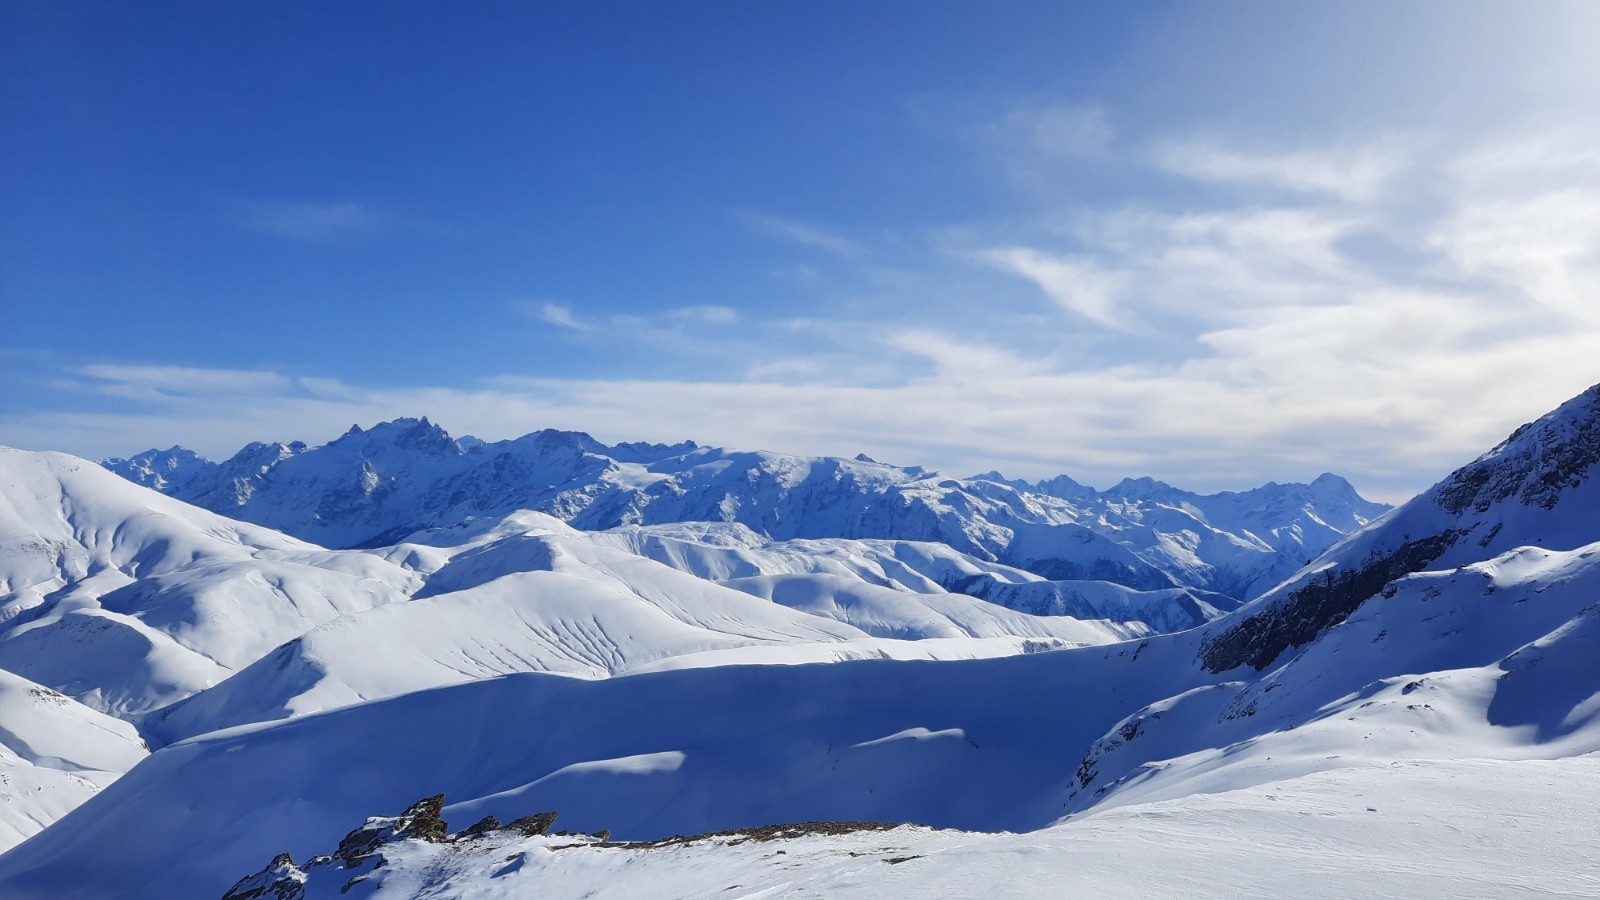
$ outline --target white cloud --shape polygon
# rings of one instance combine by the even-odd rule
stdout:
[[[1457,145],[1345,140],[1326,153],[1297,149],[1269,165],[1244,152],[1212,154],[1212,177],[1245,180],[1288,192],[1186,205],[1129,204],[1061,209],[1037,218],[950,227],[922,257],[855,265],[853,283],[833,273],[815,288],[828,298],[786,320],[747,319],[730,306],[688,305],[636,315],[597,314],[550,300],[518,305],[528,316],[561,327],[571,340],[616,352],[618,338],[720,363],[722,375],[703,378],[549,378],[509,372],[471,384],[399,389],[263,372],[104,364],[67,373],[76,390],[127,400],[115,413],[14,412],[0,423],[9,442],[105,455],[182,441],[217,454],[256,439],[327,440],[353,423],[425,413],[454,430],[493,439],[549,426],[590,430],[603,439],[679,439],[805,453],[856,453],[962,473],[997,468],[1023,475],[1066,473],[1095,484],[1143,472],[1198,489],[1233,488],[1336,471],[1389,500],[1425,486],[1600,377],[1600,156],[1581,133],[1563,132]]]
[[[1224,182],[1302,192],[1322,193],[1355,200],[1372,199],[1406,169],[1410,158],[1408,141],[1387,138],[1342,147],[1270,151],[1243,150],[1213,141],[1186,141],[1161,144],[1152,155],[1157,166],[1173,173],[1203,181]]]
[[[242,222],[245,226],[271,235],[316,243],[333,243],[369,235],[381,229],[384,219],[370,208],[353,202],[325,203],[252,201],[244,204]]]
[[[1105,269],[1090,258],[1061,255],[1052,256],[1031,248],[1009,247],[982,251],[981,257],[994,265],[1030,280],[1062,307],[1105,327],[1123,329],[1127,327],[1118,314],[1118,302],[1130,279],[1126,273]]]
[[[660,314],[660,318],[670,321],[711,325],[730,325],[736,323],[739,318],[738,311],[728,306],[710,305],[696,305],[670,309]]]
[[[549,324],[576,331],[593,331],[593,325],[578,321],[569,305],[550,301],[522,301],[515,304],[519,310],[530,317]]]
[[[864,255],[867,249],[859,243],[816,227],[787,218],[761,213],[745,211],[737,214],[737,218],[749,228],[759,233],[782,238],[825,251],[836,256],[853,257]]]

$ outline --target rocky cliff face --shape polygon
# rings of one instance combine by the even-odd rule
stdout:
[[[1469,565],[1523,545],[1567,551],[1593,540],[1596,503],[1600,503],[1600,481],[1593,478],[1600,455],[1600,388],[1598,384],[1535,422],[1522,426],[1495,448],[1396,510],[1387,520],[1331,550],[1294,581],[1256,602],[1255,608],[1209,639],[1202,653],[1203,666],[1216,673],[1247,665],[1261,670],[1290,649],[1303,646],[1345,619],[1397,578],[1428,568]]]

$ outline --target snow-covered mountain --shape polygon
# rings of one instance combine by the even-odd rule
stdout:
[[[0,849],[9,848],[46,827],[138,763],[148,751],[132,725],[93,710],[58,693],[0,669]]]
[[[1240,609],[1193,630],[1049,652],[963,660],[859,659],[812,665],[656,667],[623,677],[584,680],[521,672],[203,734],[163,748],[56,824],[0,859],[0,892],[9,897],[101,896],[133,889],[138,896],[219,895],[281,851],[300,861],[331,850],[354,824],[442,791],[445,817],[460,824],[558,809],[565,827],[630,840],[817,819],[908,822],[981,831],[1036,831],[998,848],[1041,858],[1040,848],[1095,847],[1085,836],[1132,828],[1113,853],[1191,832],[1221,844],[1289,829],[1325,858],[1333,839],[1378,859],[1381,836],[1426,834],[1486,881],[1462,893],[1516,893],[1518,885],[1582,892],[1585,875],[1551,856],[1553,881],[1518,877],[1525,859],[1496,859],[1464,835],[1514,840],[1511,829],[1452,819],[1499,806],[1550,839],[1527,860],[1574,848],[1569,820],[1548,821],[1562,778],[1590,789],[1600,738],[1600,472],[1600,386],[1574,399],[1378,522],[1336,544],[1303,571]],[[513,836],[451,845],[447,861],[412,837],[394,847],[392,872],[373,877],[375,861],[319,868],[318,890],[370,893],[388,879],[400,895],[419,884],[452,896],[558,890],[586,866],[590,883],[629,859],[642,874],[670,871],[624,847],[554,851]],[[744,579],[776,599],[788,577],[808,574],[862,585],[871,571],[905,584],[890,562],[912,554],[888,545],[805,567],[794,545],[739,549],[737,535],[707,527],[702,535],[622,528],[583,546],[624,550],[635,562],[731,583]],[[465,591],[528,571],[513,549],[433,538],[385,552],[391,561]],[[897,855],[942,854],[989,838],[865,833]],[[762,888],[803,890],[849,877],[833,863],[812,882],[783,881],[747,860]],[[1067,852],[1056,865],[1019,864],[1054,887],[1078,867]],[[1459,797],[1451,816],[1425,819],[1421,798]],[[1407,885],[1436,863],[1390,857]],[[1526,793],[1509,797],[1463,779],[1526,785]],[[883,872],[888,853],[860,860]],[[1285,817],[1268,812],[1283,795]],[[677,557],[669,568],[644,557]]]
[[[405,543],[374,552],[420,575],[422,586],[409,601],[339,618],[309,630],[211,688],[141,719],[148,735],[163,744],[234,725],[276,720],[409,692],[519,672],[542,672],[593,679],[664,667],[685,668],[738,662],[780,664],[864,658],[973,658],[1114,642],[1151,631],[1138,623],[1032,616],[934,587],[921,594],[836,575],[794,575],[793,591],[761,593],[737,582],[718,583],[673,569],[536,512],[421,532]],[[946,548],[947,564],[964,562]]]
[[[1332,542],[1381,515],[1388,507],[1364,500],[1343,479],[1327,474],[1306,485],[1267,485],[1248,492],[1199,496],[1147,479],[1126,481],[1100,494],[1062,477],[1035,485],[1007,481],[995,473],[961,481],[917,467],[901,468],[864,459],[810,458],[674,444],[603,444],[582,433],[546,430],[502,442],[457,441],[425,418],[389,421],[364,431],[357,426],[327,445],[252,444],[220,465],[198,460],[185,449],[154,450],[104,464],[120,475],[211,510],[333,547],[380,546],[419,530],[477,515],[499,516],[522,508],[543,511],[590,531],[632,524],[735,521],[771,539],[841,538],[935,541],[981,559],[1002,562],[1054,580],[1107,581],[1144,591],[1187,586],[1245,600],[1292,573]]]
[[[782,588],[763,588],[745,577],[714,581],[709,571],[684,571],[651,558],[644,548],[677,547],[669,559],[687,558],[686,526],[631,528],[617,534],[581,532],[550,516],[526,512],[427,530],[394,547],[331,551],[193,507],[129,483],[93,465],[66,455],[0,450],[0,666],[103,711],[139,722],[157,740],[172,740],[229,725],[273,719],[415,690],[517,671],[601,678],[651,666],[715,664],[729,660],[784,663],[859,657],[965,658],[1115,641],[1152,632],[1146,619],[1168,618],[1186,626],[1218,613],[1181,588],[1145,595],[1108,585],[1143,602],[1080,604],[1071,616],[1037,617],[945,589],[937,579],[1048,587],[1039,577],[929,544],[832,542],[839,565],[800,571],[746,530],[740,574],[787,573]]]
[[[418,575],[370,553],[325,550],[262,527],[220,516],[118,479],[92,463],[65,455],[0,449],[0,666],[105,712],[131,717],[205,689],[318,624],[406,597],[422,583]]]

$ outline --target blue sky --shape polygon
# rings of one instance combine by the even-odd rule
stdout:
[[[994,467],[1027,477],[1063,472],[1096,485],[1143,473],[1202,490],[1340,473],[1387,500],[1414,492],[1600,376],[1600,6],[1451,3],[1242,4],[672,3],[517,4],[20,2],[0,8],[0,314],[0,442],[98,457],[180,442],[217,457],[255,439],[326,441],[354,423],[424,413],[457,432],[498,439],[541,427],[582,428],[606,440],[677,440],[878,458],[966,473]]]

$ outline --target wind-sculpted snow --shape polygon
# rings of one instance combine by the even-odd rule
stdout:
[[[1383,767],[1398,759],[1554,759],[1600,751],[1600,672],[1593,667],[1600,544],[1569,551],[1520,550],[1465,569],[1412,575],[1276,668],[1214,676],[1196,663],[1203,630],[1113,645],[963,662],[862,661],[820,665],[699,668],[592,681],[523,674],[485,680],[214,734],[166,748],[43,834],[0,860],[0,891],[10,896],[96,896],[115,884],[138,884],[141,897],[218,894],[278,852],[303,859],[326,848],[369,813],[402,809],[418,796],[441,791],[451,800],[445,818],[469,823],[491,813],[504,821],[533,809],[560,809],[565,827],[635,839],[790,821],[900,821],[989,831],[1042,829],[1066,815],[1280,782],[1332,769]]]
[[[734,521],[772,540],[820,538],[885,539],[943,543],[965,554],[1025,569],[1049,579],[1110,581],[1141,590],[1193,587],[1245,599],[1278,582],[1337,539],[1377,517],[1387,507],[1362,500],[1344,480],[1327,474],[1308,485],[1267,485],[1251,491],[1201,496],[1143,478],[1098,494],[1063,477],[1031,485],[990,474],[960,481],[917,467],[901,468],[862,459],[811,458],[678,445],[628,444],[607,446],[580,432],[542,431],[504,442],[457,441],[425,419],[402,419],[351,432],[323,446],[252,444],[224,464],[197,463],[181,447],[106,462],[114,471],[216,512],[265,525],[329,546],[378,546],[399,541],[412,532],[474,516],[498,517],[519,509],[541,510],[590,531],[632,524]]]
[[[784,602],[762,579],[785,576],[831,576],[836,590],[862,592],[850,582],[927,595],[962,594],[1035,616],[1069,616],[1079,619],[1142,624],[1152,631],[1176,631],[1202,624],[1239,605],[1231,598],[1185,587],[1140,591],[1107,581],[1051,581],[1031,572],[974,558],[939,543],[883,540],[809,539],[770,542],[738,523],[685,523],[669,525],[625,526],[594,534],[595,541],[625,548],[671,566],[743,590]],[[826,581],[809,577],[788,579],[790,597],[802,592],[819,597]],[[1026,617],[1008,616],[1008,634],[1032,634]],[[931,604],[932,596],[917,601],[884,593],[885,602]],[[969,609],[965,598],[938,601]],[[1138,636],[1142,630],[1122,632],[1124,637]]]
[[[852,658],[970,658],[1111,641],[1148,632],[1138,621],[1081,621],[1063,616],[1040,619],[947,591],[915,568],[943,578],[987,573],[1006,580],[1038,577],[969,558],[941,545],[833,546],[842,578],[786,588],[782,595],[720,584],[648,559],[623,536],[582,532],[538,512],[470,521],[422,533],[407,543],[371,551],[325,551],[263,528],[220,517],[135,486],[69,456],[8,451],[0,455],[3,476],[0,665],[91,705],[137,722],[163,741],[227,726],[274,719],[476,678],[530,670],[602,678],[681,657],[711,665],[728,660],[783,663]],[[896,567],[912,590],[860,593],[884,566]],[[833,599],[787,606],[782,602],[796,590]],[[788,556],[755,549],[767,563]],[[911,564],[873,557],[902,554]]]
[[[279,719],[407,692],[517,672],[547,672],[587,678],[610,677],[676,658],[678,666],[720,664],[735,650],[743,662],[790,663],[854,657],[968,658],[1021,652],[1030,640],[1037,650],[1106,643],[1147,632],[1137,624],[1028,616],[963,595],[910,593],[831,575],[798,575],[780,591],[734,580],[720,584],[673,569],[539,513],[523,513],[501,520],[422,532],[406,543],[381,551],[385,557],[413,568],[426,581],[411,602],[377,608],[316,627],[207,691],[144,718],[146,731],[165,742],[235,725]],[[956,642],[932,640],[952,637],[986,639]]]
[[[200,691],[317,624],[405,597],[421,583],[419,577],[372,554],[323,550],[267,529],[215,515],[131,484],[90,463],[60,454],[32,453],[0,448],[0,666],[107,712],[135,715]]]
[[[635,839],[784,822],[854,820],[1053,834],[1139,804],[1208,804],[1197,796],[1389,768],[1400,760],[1565,760],[1600,751],[1600,670],[1593,665],[1600,633],[1600,489],[1582,462],[1596,411],[1588,394],[1520,433],[1484,460],[1490,477],[1456,477],[1332,548],[1309,569],[1248,605],[1191,630],[1113,643],[983,659],[907,660],[893,655],[815,665],[730,665],[742,661],[801,661],[867,640],[886,647],[1046,640],[1015,635],[1015,613],[990,605],[977,617],[948,586],[964,579],[998,591],[1043,591],[1041,576],[915,541],[778,540],[726,525],[642,526],[589,535],[533,513],[435,528],[379,554],[423,583],[415,600],[342,618],[188,703],[196,718],[170,736],[199,735],[166,747],[46,831],[0,859],[0,895],[90,897],[135,885],[134,896],[218,895],[282,851],[302,860],[337,841],[353,822],[443,792],[453,821],[558,809],[566,827]],[[602,612],[544,644],[518,636],[578,615],[522,615],[516,597],[549,604],[578,592],[583,610],[628,610],[615,627]],[[481,677],[533,663],[536,645],[624,677],[584,679],[533,672]],[[654,629],[636,616],[660,614],[684,641],[653,660],[620,638]],[[360,650],[394,645],[399,671],[364,664]],[[1478,484],[1470,504],[1448,500],[1449,484]],[[425,689],[451,664],[465,683]],[[200,734],[207,725],[289,716]],[[532,584],[567,579],[545,600]]]
[[[121,775],[146,756],[146,748],[131,725],[97,712],[47,688],[0,669],[0,852],[35,834]]]

